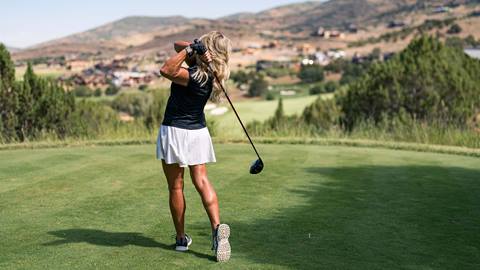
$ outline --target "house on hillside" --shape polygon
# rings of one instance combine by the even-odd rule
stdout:
[[[76,60],[70,60],[65,63],[67,70],[82,70],[88,68],[90,65],[91,67],[91,62],[86,60],[74,59]]]
[[[357,25],[356,25],[352,23],[347,26],[347,31],[350,33],[356,33],[358,32],[358,28]]]
[[[404,27],[406,25],[405,22],[396,20],[392,20],[394,21],[390,21],[387,26],[389,28],[397,28]]]
[[[480,49],[465,49],[464,52],[469,56],[473,58],[478,59],[480,60]]]
[[[272,68],[291,68],[292,63],[290,59],[284,58],[286,59],[279,59],[274,61],[270,60],[261,60],[257,61],[256,66],[256,72]]]
[[[319,27],[315,33],[313,33],[313,36],[316,36],[321,37],[325,39],[335,38],[339,38],[343,39],[345,36],[345,34],[339,31],[335,30],[327,30],[322,27]],[[355,28],[356,30],[356,27]]]
[[[435,7],[433,11],[433,13],[446,13],[451,11],[451,8],[447,6],[437,6],[439,7]]]
[[[122,71],[118,71],[113,73],[113,77],[112,82],[115,86],[120,87],[131,87],[135,85],[144,84],[149,84],[153,81],[153,76],[143,72]]]
[[[311,44],[307,43],[300,44],[302,45],[297,46],[297,52],[302,55],[308,55],[312,54],[316,52],[316,50]]]

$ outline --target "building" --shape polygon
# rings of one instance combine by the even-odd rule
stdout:
[[[480,60],[480,49],[465,49],[464,52],[468,55],[473,58],[478,59]]]
[[[316,50],[311,44],[307,43],[300,44],[302,45],[297,46],[297,52],[302,55],[308,55],[312,54],[316,52]]]
[[[388,28],[397,28],[404,27],[406,24],[402,21],[392,20],[394,21],[390,21],[388,25]]]

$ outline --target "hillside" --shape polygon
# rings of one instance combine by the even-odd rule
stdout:
[[[348,34],[344,40],[325,41],[321,44],[325,47],[345,48],[351,42],[368,37],[375,36],[394,30],[385,26],[393,20],[400,20],[412,25],[423,23],[425,19],[455,16],[456,12],[441,14],[432,14],[433,7],[445,4],[454,7],[461,5],[479,5],[477,0],[428,1],[404,0],[332,0],[327,2],[321,1],[312,1],[281,6],[256,13],[239,13],[213,20],[197,18],[191,19],[180,16],[162,17],[151,17],[137,16],[124,18],[81,33],[75,34],[35,46],[14,55],[17,60],[27,59],[44,56],[81,55],[100,55],[104,57],[109,57],[120,54],[127,55],[143,55],[164,50],[170,47],[172,42],[177,39],[191,39],[213,29],[222,31],[233,39],[237,48],[245,47],[253,43],[267,44],[274,40],[301,42],[316,42],[311,35],[320,27],[334,30],[347,31],[349,26],[353,25],[360,30],[359,34]],[[470,10],[475,7],[470,6],[465,10]]]
[[[21,49],[15,47],[9,46],[5,44],[6,47],[8,51],[10,51],[12,53],[19,52]]]

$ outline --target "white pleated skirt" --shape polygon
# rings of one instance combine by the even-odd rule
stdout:
[[[186,167],[190,165],[197,165],[216,162],[216,159],[210,134],[207,127],[201,129],[191,130],[162,125],[159,130],[156,149],[156,155],[158,160],[164,160],[166,164],[178,164],[182,167]]]

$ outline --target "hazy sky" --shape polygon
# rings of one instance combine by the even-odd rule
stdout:
[[[23,47],[86,30],[117,19],[132,15],[164,16],[181,15],[188,17],[194,17],[215,18],[239,12],[255,12],[280,5],[297,2],[301,2],[305,0],[235,0],[231,1],[225,0],[178,0],[174,1],[134,0],[1,0],[0,25],[0,41],[10,46]]]

